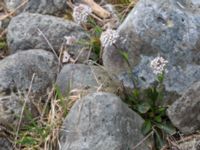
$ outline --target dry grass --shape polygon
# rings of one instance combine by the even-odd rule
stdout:
[[[17,131],[19,132],[15,132],[15,136],[14,145],[16,150],[54,150],[59,148],[59,133],[62,128],[62,124],[64,119],[75,101],[81,98],[81,93],[76,91],[77,90],[73,90],[69,92],[69,96],[63,98],[59,91],[55,88],[53,88],[49,94],[45,104],[41,102],[39,103],[34,103],[34,105],[38,111],[38,117],[34,118],[30,116],[27,118],[29,122],[28,124],[22,127]],[[22,111],[26,111],[25,110],[24,106]]]
[[[175,138],[175,136],[172,136],[168,137],[167,141],[167,145],[162,148],[161,150],[168,150],[172,149],[179,150],[198,150],[200,147],[200,132],[197,132],[197,133],[186,136],[179,134],[177,134]]]

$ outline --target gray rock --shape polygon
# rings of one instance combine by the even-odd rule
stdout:
[[[20,99],[17,95],[13,94],[12,94],[8,96],[1,96],[0,99],[0,120],[1,124],[0,125],[3,124],[6,126],[9,125],[13,125],[11,126],[15,125],[16,126],[19,120],[23,105],[24,102],[21,100]],[[28,101],[27,103],[29,103]]]
[[[181,97],[176,101],[168,108],[167,113],[172,123],[182,132],[186,134],[190,134],[198,130],[200,130],[200,82],[198,82],[193,85],[184,93],[182,97]]]
[[[0,61],[0,93],[4,93],[8,95],[13,92],[18,92],[18,90],[22,92],[27,92],[31,84],[31,79],[32,81],[33,74],[35,74],[34,79],[32,83],[31,89],[31,93],[32,93],[38,96],[45,94],[46,94],[47,88],[51,88],[52,84],[55,80],[58,68],[58,64],[56,59],[52,53],[42,50],[38,50],[32,49],[34,50],[30,50],[17,53],[9,56]]]
[[[65,120],[62,128],[60,141],[61,143],[61,150],[123,150],[130,149],[142,140],[143,136],[141,135],[140,128],[143,122],[143,119],[133,111],[129,109],[127,105],[122,102],[120,98],[112,94],[99,92],[100,93],[95,93],[91,94],[76,102],[69,113]],[[148,150],[147,146],[143,145],[136,150]]]
[[[4,137],[0,137],[0,144],[1,150],[14,150],[14,148],[13,148],[11,143]]]
[[[65,0],[29,0],[22,8],[17,10],[17,13],[23,12],[24,11],[34,13],[46,14],[53,15],[60,15],[60,14],[65,12],[67,8],[67,1]],[[4,0],[5,3],[8,10],[11,11],[15,10],[18,7],[25,1],[21,0]]]
[[[121,25],[118,30],[120,34],[126,41],[124,44],[120,37],[116,44],[118,48],[123,49],[128,53],[130,66],[134,76],[138,77],[139,79],[139,87],[144,88],[150,87],[155,81],[156,77],[153,73],[150,67],[150,61],[158,55],[160,55],[169,61],[167,68],[168,72],[165,79],[164,84],[166,92],[169,97],[165,99],[173,101],[173,97],[177,98],[182,95],[184,90],[185,90],[195,82],[200,80],[200,25],[199,27],[200,19],[199,10],[195,2],[199,3],[199,1],[184,0],[188,3],[183,3],[176,0],[167,0],[163,1],[157,0],[140,0]],[[134,87],[128,80],[127,70],[129,70],[127,64],[114,46],[105,49],[103,56],[103,61],[106,68],[110,73],[116,75],[118,79],[123,80],[126,87]],[[146,82],[140,79],[141,78],[146,79]],[[194,2],[194,6],[190,4]]]
[[[0,127],[1,129],[1,126],[5,127],[6,130],[9,129],[14,132],[17,127],[20,119],[21,118],[20,128],[21,126],[22,128],[25,124],[30,123],[30,115],[31,113],[33,118],[37,116],[38,114],[37,110],[33,104],[30,102],[34,100],[31,96],[28,97],[17,94],[12,93],[9,95],[1,95],[0,98]],[[24,111],[23,112],[23,116],[21,116],[24,105],[25,105]],[[2,132],[0,129],[0,132],[0,133]],[[6,134],[8,133],[6,132],[5,132]],[[0,135],[1,138],[1,134]]]
[[[60,49],[65,42],[64,36],[75,36],[78,40],[82,40],[87,39],[88,35],[88,34],[85,33],[81,27],[70,21],[69,21],[56,17],[45,15],[26,13],[22,13],[12,19],[8,27],[8,32],[7,36],[8,46],[11,52],[12,53],[13,53],[19,50],[38,49],[43,49],[48,50],[52,52],[52,47],[58,54]],[[67,47],[67,49],[71,55],[73,55],[75,59],[81,51],[85,46],[78,44],[74,45],[76,46]],[[79,58],[81,61],[86,60],[87,57],[89,52],[88,50],[84,50]]]
[[[102,67],[98,66],[87,65],[81,64],[68,64],[64,66],[58,76],[57,79],[56,83],[61,90],[63,95],[68,95],[70,90],[74,90],[75,89],[81,91],[83,95],[87,94],[88,93],[99,91],[104,91],[108,92],[115,93],[119,92],[120,88],[119,84],[118,84],[114,82],[113,81],[108,74]]]

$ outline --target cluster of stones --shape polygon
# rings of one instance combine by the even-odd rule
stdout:
[[[129,89],[133,87],[130,83],[127,74],[129,68],[121,55],[117,52],[115,47],[109,46],[104,50],[103,59],[103,63],[105,67],[83,64],[88,57],[89,52],[87,49],[82,52],[83,46],[77,45],[68,47],[69,54],[75,58],[79,56],[77,60],[78,64],[66,64],[60,69],[60,63],[58,57],[61,47],[65,42],[64,36],[73,36],[77,39],[88,39],[89,35],[83,29],[83,28],[72,21],[63,19],[57,16],[64,12],[67,8],[66,0],[30,0],[24,7],[20,9],[17,16],[12,18],[7,28],[7,39],[10,55],[0,61],[0,123],[8,124],[11,126],[16,126],[23,107],[23,101],[20,97],[28,94],[31,98],[27,102],[27,106],[34,115],[38,115],[32,104],[31,100],[36,101],[40,99],[45,100],[47,94],[56,83],[60,89],[63,95],[66,95],[70,84],[70,89],[80,89],[84,91],[84,97],[76,102],[65,119],[62,130],[60,133],[61,150],[104,150],[131,149],[144,138],[140,131],[143,121],[141,117],[133,111],[116,95],[120,86],[119,82],[124,84],[125,88]],[[177,0],[140,0],[130,13],[122,24],[118,28],[120,35],[126,38],[126,43],[120,43],[123,41],[117,41],[117,46],[127,51],[129,56],[129,61],[134,75],[145,80],[139,81],[140,88],[143,89],[150,87],[155,82],[156,78],[149,65],[150,61],[157,55],[161,55],[167,59],[169,63],[167,67],[168,72],[164,81],[166,104],[170,105],[167,113],[172,123],[182,132],[186,134],[190,134],[195,132],[200,129],[200,25],[199,27],[200,19],[200,2],[193,0],[185,0],[181,1]],[[0,147],[4,150],[12,150],[11,144],[4,138],[0,136]],[[10,0],[4,0],[7,5],[8,9],[15,9],[23,0],[18,0],[14,3],[10,4]],[[148,146],[145,142],[138,147],[138,150],[147,150]]]

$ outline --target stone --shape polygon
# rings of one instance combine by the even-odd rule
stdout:
[[[177,100],[168,108],[167,113],[168,116],[173,124],[182,132],[186,134],[191,134],[199,130],[200,130],[200,82],[198,82],[194,84],[183,94],[184,95]]]
[[[37,14],[26,13],[22,13],[12,19],[8,27],[7,39],[8,47],[11,53],[14,53],[19,50],[38,49],[43,49],[48,50],[52,52],[55,51],[59,56],[60,50],[63,44],[65,45],[66,41],[63,36],[73,36],[78,40],[86,40],[88,39],[88,35],[81,27],[74,23],[70,21],[64,20],[64,19],[52,16]],[[79,53],[81,53],[79,57],[79,60],[86,60],[86,58],[88,58],[89,51],[85,46],[80,44],[77,44],[73,46],[66,46],[66,50],[67,49],[69,53],[74,59],[78,57]],[[83,51],[81,50],[84,49]]]
[[[89,65],[79,64],[68,64],[64,66],[61,71],[58,75],[56,83],[59,88],[64,96],[68,95],[70,90],[77,90],[84,95],[85,95],[92,92],[101,91],[114,93],[118,93],[120,90],[120,86],[119,84],[114,82],[108,74],[102,67],[98,66]]]
[[[21,127],[26,124],[30,121],[30,113],[34,117],[38,115],[35,106],[32,102],[34,101],[36,104],[39,100],[43,100],[46,96],[48,91],[50,91],[56,79],[56,76],[58,72],[58,62],[54,55],[50,52],[43,50],[36,50],[35,49],[31,50],[18,52],[14,54],[7,57],[0,61],[0,125],[2,124],[6,126],[8,125],[13,128],[17,127],[20,116],[21,118]],[[25,109],[22,116],[21,117],[22,111]]]
[[[11,143],[9,143],[11,142],[7,140],[6,137],[0,137],[0,144],[1,150],[14,150],[14,148],[13,148]]]
[[[22,95],[23,94],[19,92],[20,94],[11,93],[10,95],[5,95],[1,94],[0,99],[0,129],[2,125],[5,129],[9,128],[10,130],[8,131],[13,131],[17,128],[20,118],[21,118],[20,128],[21,127],[22,127],[26,124],[30,123],[30,117],[31,119],[30,113],[34,119],[38,114],[38,110],[34,107],[36,106],[31,102],[36,99],[33,99],[30,94],[29,97]],[[1,129],[0,131],[0,138],[1,136]],[[24,110],[23,112],[23,116],[22,114],[22,110]],[[25,94],[27,94],[26,92]]]
[[[127,105],[121,101],[121,99],[113,94],[101,92],[97,92],[88,95],[80,100],[76,101],[65,120],[60,134],[61,150],[120,150],[131,149],[143,139],[140,129],[142,125],[144,120],[137,114],[130,109],[129,109]],[[146,147],[144,142],[137,150],[148,150],[147,145]]]
[[[13,125],[17,126],[21,113],[23,105],[24,102],[21,99],[20,101],[20,97],[16,96],[18,95],[12,93],[11,95],[5,96],[1,96],[0,99],[0,120],[1,124],[0,125],[2,124],[6,126],[12,124],[13,127]],[[28,101],[27,103],[29,103]]]
[[[156,76],[150,67],[150,61],[159,55],[163,57],[169,61],[167,68],[168,72],[165,77],[164,84],[165,92],[166,94],[165,101],[171,103],[177,98],[181,96],[185,90],[195,82],[200,80],[200,25],[199,27],[200,20],[199,9],[196,4],[200,5],[199,1],[195,0],[184,0],[186,1],[168,0],[163,1],[157,0],[140,0],[129,14],[125,20],[118,29],[118,31],[121,37],[117,41],[115,46],[108,47],[104,50],[103,59],[104,66],[109,73],[114,75],[123,82],[125,87],[129,88],[133,88],[133,84],[131,84],[127,74],[130,69],[135,77],[139,79],[138,84],[139,88],[144,89],[152,86],[156,80]],[[129,67],[126,62],[118,50],[121,49],[128,54]],[[121,39],[127,39],[125,41]]]
[[[18,14],[24,11],[26,12],[37,13],[44,14],[55,15],[59,15],[65,12],[67,8],[67,1],[65,0],[29,0],[24,6],[17,10],[17,12]],[[13,11],[22,4],[23,4],[24,0],[4,0],[5,5],[6,7],[9,11]]]
[[[44,50],[37,50],[33,49],[31,50],[18,52],[14,54],[7,57],[0,61],[0,93],[4,93],[7,95],[11,94],[13,92],[17,93],[19,91],[24,92],[28,92],[31,85],[31,93],[38,96],[38,97],[43,95],[46,94],[47,89],[52,87],[52,85],[55,81],[58,70],[58,64],[57,60],[53,54]],[[34,77],[32,76],[35,75]],[[33,77],[33,82],[32,80]]]

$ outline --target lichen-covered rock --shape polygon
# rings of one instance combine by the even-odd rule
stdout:
[[[70,21],[69,21],[56,17],[45,15],[27,13],[23,13],[13,18],[12,19],[8,27],[8,32],[7,36],[8,46],[11,53],[13,53],[19,50],[38,49],[43,49],[48,50],[52,52],[54,51],[58,53],[58,55],[63,44],[65,45],[66,41],[63,36],[74,36],[77,40],[77,41],[81,39],[82,41],[88,39],[88,34],[85,33],[81,27],[74,23]],[[73,58],[76,58],[79,54],[80,52],[79,60],[86,60],[88,57],[89,52],[87,48],[83,50],[84,46],[80,44],[76,44],[76,45],[68,47],[67,48],[68,52],[72,55]]]
[[[17,13],[19,13],[23,11],[34,13],[46,14],[53,15],[58,15],[65,12],[67,7],[67,1],[65,0],[29,0],[28,2],[24,4],[24,6],[17,10]],[[18,7],[24,3],[24,0],[4,0],[4,2],[8,10],[11,11],[15,10]]]
[[[137,114],[130,109],[129,109],[127,105],[122,102],[120,98],[112,94],[99,92],[100,93],[96,93],[90,94],[76,102],[69,113],[65,120],[60,134],[61,150],[124,150],[133,148],[139,142],[143,139],[140,129],[143,122],[143,119]],[[148,150],[147,146],[144,142],[137,150]]]
[[[200,130],[200,82],[198,82],[193,85],[184,93],[182,97],[181,97],[177,100],[168,108],[167,113],[172,123],[182,132],[186,134],[190,134],[198,130]]]
[[[98,66],[87,65],[81,64],[68,64],[64,66],[58,76],[57,79],[56,83],[62,92],[63,95],[68,95],[68,92],[75,89],[85,95],[85,94],[98,91],[102,91],[107,92],[116,93],[120,90],[120,86],[112,80],[108,74],[102,67]]]
[[[123,80],[126,87],[132,87],[128,79],[127,71],[129,68],[126,62],[120,54],[118,49],[124,49],[128,54],[129,62],[134,76],[139,78],[139,87],[146,88],[150,86],[155,82],[156,76],[150,68],[150,61],[156,56],[160,55],[169,61],[167,68],[168,72],[165,79],[164,84],[165,89],[168,96],[167,100],[174,101],[173,97],[177,98],[190,86],[195,82],[200,80],[200,28],[199,24],[200,22],[199,7],[197,7],[200,3],[199,1],[191,0],[180,1],[174,0],[166,0],[162,1],[158,0],[140,0],[127,17],[118,30],[120,34],[126,41],[124,45],[124,40],[119,39],[116,43],[118,50],[113,46],[105,49],[103,57],[103,61],[105,66],[110,73],[116,75],[118,79]],[[141,78],[147,80],[145,81],[140,79]]]
[[[46,94],[46,92],[47,88],[51,88],[52,85],[56,78],[57,73],[58,69],[58,64],[57,60],[51,52],[48,52],[44,50],[37,50],[33,49],[33,50],[24,51],[15,53],[15,54],[9,56],[0,61],[0,93],[4,93],[8,95],[13,92],[18,92],[18,90],[22,92],[27,92],[31,85],[31,93],[34,94],[38,96]],[[33,83],[32,81],[31,83],[32,79],[33,77]]]

